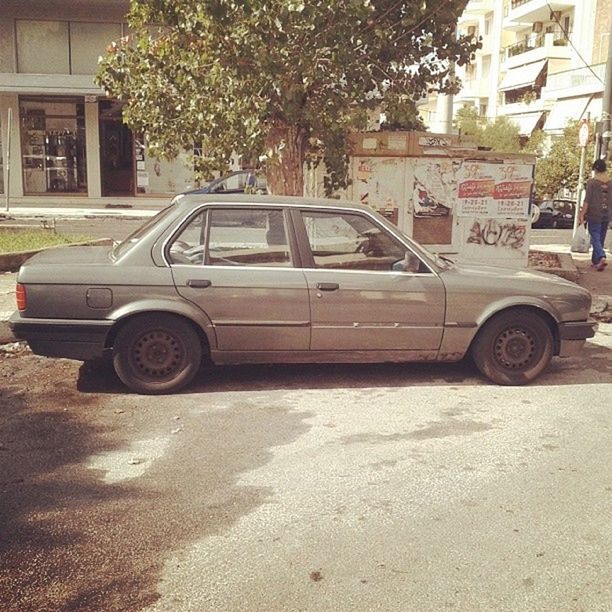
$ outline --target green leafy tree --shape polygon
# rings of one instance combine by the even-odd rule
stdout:
[[[465,106],[457,111],[455,118],[455,126],[462,135],[472,137],[478,146],[486,147],[494,151],[515,153],[522,150],[519,128],[505,116],[499,116],[493,122],[479,116],[475,108],[471,106]]]
[[[548,152],[536,162],[535,185],[536,193],[540,198],[555,197],[561,189],[567,189],[574,190],[578,185],[581,150],[578,144],[578,133],[581,122],[575,121],[570,121],[561,136],[554,139]],[[593,158],[594,145],[592,139],[587,147],[586,158],[587,162]]]
[[[493,122],[490,122],[485,125],[480,135],[480,141],[483,146],[491,148],[491,150],[510,153],[515,153],[521,151],[520,135],[519,128],[505,116],[497,116]]]
[[[414,117],[414,101],[433,88],[446,93],[456,91],[458,85],[449,70],[449,61],[466,64],[479,44],[467,36],[457,39],[454,27],[468,0],[235,0],[132,0],[127,20],[134,35],[111,45],[101,63],[98,82],[110,95],[125,101],[124,120],[135,130],[144,133],[152,153],[168,159],[200,142],[205,153],[198,160],[204,174],[225,168],[232,152],[266,159],[267,183],[274,194],[301,194],[303,190],[303,166],[306,159],[325,161],[328,177],[328,191],[347,185],[347,133],[360,125],[363,111],[380,108],[397,123],[397,111],[403,104]]]
[[[474,106],[465,106],[457,110],[454,120],[454,127],[459,131],[461,135],[475,137],[478,142],[480,141],[480,136],[482,132],[482,125],[485,120],[479,116]]]

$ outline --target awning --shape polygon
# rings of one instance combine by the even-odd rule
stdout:
[[[570,120],[577,120],[581,119],[591,98],[589,97],[581,97],[579,98],[561,99],[556,102],[547,119],[544,129],[548,132],[562,131],[567,125]]]
[[[589,114],[591,120],[598,120],[602,117],[603,102],[602,97],[592,97],[584,113],[583,117],[586,118]]]
[[[536,112],[536,113],[513,115],[508,115],[507,118],[519,127],[520,136],[531,136],[531,135],[543,114],[542,112]]]
[[[534,84],[546,65],[547,60],[542,60],[540,61],[525,65],[509,70],[502,81],[498,89],[501,91],[505,91],[523,88]]]

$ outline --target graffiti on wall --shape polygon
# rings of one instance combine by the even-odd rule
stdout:
[[[474,220],[467,239],[467,244],[474,244],[484,246],[489,246],[519,250],[524,250],[526,243],[526,239],[527,227],[525,223],[492,219],[487,219],[486,221],[478,220]]]

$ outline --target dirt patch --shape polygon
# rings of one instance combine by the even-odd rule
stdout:
[[[555,253],[539,251],[530,251],[528,255],[528,263],[529,267],[557,269],[561,267],[561,262],[559,256]]]

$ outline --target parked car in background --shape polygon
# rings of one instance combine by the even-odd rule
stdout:
[[[596,324],[588,320],[592,297],[587,290],[556,276],[521,270],[457,264],[429,252],[369,207],[349,202],[269,196],[178,195],[169,206],[118,245],[55,249],[33,256],[19,270],[16,292],[18,308],[9,321],[15,337],[26,340],[35,354],[84,360],[109,355],[122,382],[139,393],[168,393],[187,385],[198,373],[203,360],[219,364],[237,363],[458,361],[470,353],[481,372],[497,384],[512,385],[529,383],[542,373],[554,355],[574,355],[595,332]]]
[[[573,228],[575,209],[575,201],[567,199],[548,199],[538,203],[539,214],[532,223],[532,227],[537,228],[558,228],[569,229]]]
[[[213,180],[202,187],[186,192],[190,194],[229,194],[252,193],[262,194],[267,192],[267,185],[265,176],[258,171],[251,169],[236,171]]]

